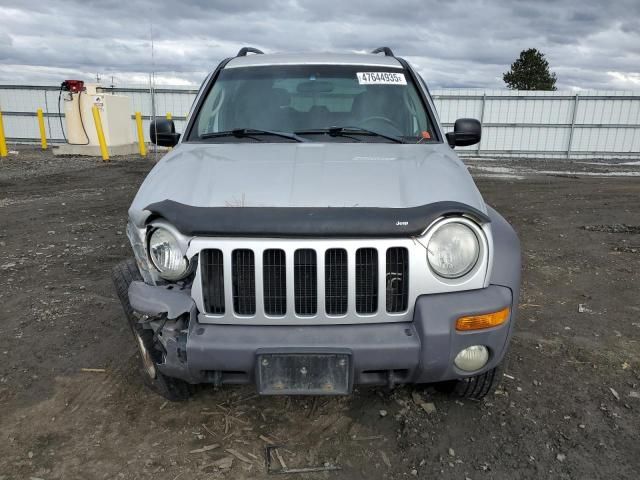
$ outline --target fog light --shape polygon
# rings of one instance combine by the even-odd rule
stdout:
[[[480,369],[488,362],[489,356],[488,350],[485,346],[479,345],[475,345],[464,349],[458,353],[454,361],[455,365],[460,369],[466,371],[474,371]]]

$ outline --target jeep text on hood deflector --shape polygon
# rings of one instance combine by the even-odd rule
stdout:
[[[469,214],[484,223],[489,222],[489,217],[474,208],[454,202],[439,202],[418,207],[402,209],[367,207],[330,207],[316,208],[294,207],[287,208],[257,207],[194,207],[167,200],[147,206],[147,210],[151,212],[153,218],[160,217],[165,219],[185,235],[195,235],[270,237],[305,237],[310,236],[333,237],[378,237],[413,236],[422,234],[431,222],[444,215],[455,214]]]
[[[307,228],[308,234],[329,234],[328,227],[345,232],[356,232],[360,235],[370,235],[377,222],[377,235],[388,235],[390,231],[402,236],[420,230],[425,224],[426,211],[434,212],[432,204],[449,205],[447,213],[469,213],[479,218],[486,216],[486,205],[465,166],[446,144],[333,143],[266,143],[184,143],[164,157],[147,176],[129,210],[130,219],[139,227],[143,227],[150,215],[172,215],[166,211],[150,211],[152,205],[157,210],[158,205],[183,204],[182,213],[195,221],[196,212],[214,212],[218,220],[228,216],[226,231],[250,230],[256,234],[274,231],[270,222],[294,214],[298,223],[308,223],[307,213],[313,212],[315,219]],[[257,220],[268,213],[271,218],[259,221],[255,228],[247,225],[231,228],[242,218]],[[178,217],[173,220],[188,230],[195,230]],[[368,220],[359,219],[364,214]]]

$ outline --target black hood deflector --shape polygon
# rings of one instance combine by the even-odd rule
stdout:
[[[148,220],[163,218],[178,229],[183,235],[191,236],[291,237],[368,237],[404,237],[420,235],[433,221],[442,216],[466,214],[472,216],[481,223],[487,223],[491,221],[486,214],[473,207],[461,203],[444,201],[410,208],[346,207],[196,207],[168,200],[151,204],[144,209],[152,213]]]

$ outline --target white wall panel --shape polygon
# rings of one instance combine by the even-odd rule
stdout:
[[[576,97],[576,92],[530,92],[499,90],[460,90],[446,89],[432,92],[438,109],[447,113],[441,117],[446,131],[452,130],[455,119],[464,117],[482,118],[483,128],[483,138],[480,145],[459,149],[460,153],[492,156],[499,155],[503,152],[511,156],[522,156],[563,157],[576,156],[581,158],[614,157],[640,157],[640,92],[618,91],[580,91]],[[469,105],[476,105],[479,100],[481,108],[470,108]],[[484,111],[484,115],[480,117],[477,111]]]
[[[455,119],[467,117],[481,119],[483,124],[483,137],[480,145],[456,149],[463,154],[486,156],[538,157],[551,158],[574,156],[578,158],[617,157],[640,157],[640,92],[626,91],[580,91],[576,97],[576,92],[558,91],[554,92],[462,89],[440,89],[431,92],[445,132],[452,130]],[[11,139],[39,139],[35,110],[42,108],[46,115],[45,123],[50,140],[63,140],[58,113],[58,86],[14,86],[0,85],[0,109],[4,114],[5,134]],[[158,88],[155,98],[156,114],[163,117],[168,111],[172,114],[178,131],[184,130],[184,120],[195,97],[196,88],[174,87]],[[147,88],[137,86],[115,88],[114,93],[131,97],[134,112],[139,110],[144,118],[145,138],[148,133],[148,119],[151,115],[151,97]],[[135,123],[132,118],[131,128],[135,133]]]

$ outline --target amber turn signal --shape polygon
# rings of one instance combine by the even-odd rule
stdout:
[[[485,329],[501,325],[508,319],[510,311],[509,306],[499,311],[486,314],[461,317],[456,320],[456,330],[460,331],[464,331]]]

